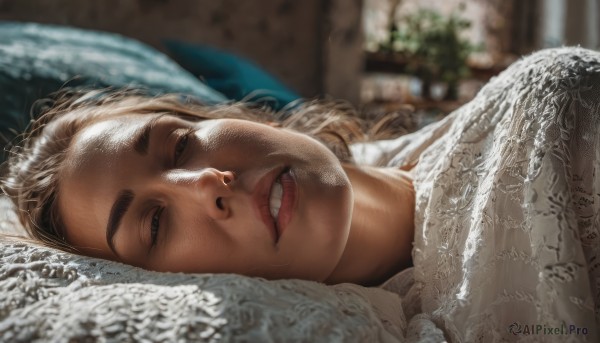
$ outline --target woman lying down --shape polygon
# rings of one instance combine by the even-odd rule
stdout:
[[[451,340],[497,339],[522,334],[531,327],[564,328],[578,340],[596,340],[600,305],[600,175],[600,54],[588,50],[564,48],[540,52],[518,62],[483,88],[473,101],[420,132],[385,141],[349,145],[353,137],[360,136],[350,117],[334,106],[307,104],[281,122],[271,115],[239,105],[209,107],[168,97],[149,98],[125,92],[111,93],[64,94],[49,107],[10,156],[3,188],[19,209],[20,220],[34,239],[63,250],[118,261],[156,271],[195,273],[236,273],[270,279],[297,278],[333,284],[347,282],[375,286],[414,264],[414,284],[409,293],[417,302],[414,311],[427,313]],[[351,151],[367,155],[353,162]]]

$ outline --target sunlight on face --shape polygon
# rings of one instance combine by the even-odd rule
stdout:
[[[347,241],[352,214],[353,195],[348,178],[338,160],[324,145],[305,135],[289,130],[237,119],[220,119],[191,122],[172,116],[144,115],[128,115],[95,123],[84,129],[76,136],[68,153],[68,163],[60,179],[58,205],[66,227],[67,240],[85,254],[115,260],[157,271],[238,273],[269,278],[298,278],[322,281],[331,273],[339,261]]]

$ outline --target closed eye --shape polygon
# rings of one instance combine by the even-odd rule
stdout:
[[[152,217],[149,230],[150,230],[151,238],[151,248],[153,248],[156,244],[160,227],[160,219],[164,208],[157,208],[152,216]]]
[[[189,136],[196,130],[193,128],[188,128],[180,135],[176,142],[173,157],[173,166],[177,166],[179,160],[185,151],[186,148],[188,144]]]

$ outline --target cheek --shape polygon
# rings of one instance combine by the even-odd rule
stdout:
[[[299,221],[297,242],[302,242],[301,246],[295,247],[302,256],[302,265],[297,267],[300,273],[297,277],[321,281],[328,277],[337,265],[345,249],[349,236],[353,205],[353,193],[349,184],[332,187],[315,187],[313,193],[305,196],[306,205],[303,209],[303,220]],[[306,189],[310,193],[310,188]]]
[[[197,147],[198,154],[194,157],[201,158],[203,163],[211,163],[212,167],[232,168],[235,167],[247,169],[257,166],[264,162],[264,157],[280,151],[285,150],[288,145],[282,143],[278,137],[277,132],[258,130],[255,126],[250,125],[242,129],[237,125],[227,125],[227,123],[222,123],[198,130],[196,136],[198,143]]]
[[[331,255],[340,258],[346,244],[350,230],[353,206],[353,194],[350,186],[336,186],[329,188],[330,192],[325,192],[319,195],[319,201],[315,202],[314,207],[315,212],[320,212],[318,216],[313,216],[321,229],[320,232],[324,237],[325,241],[329,247]]]
[[[286,129],[282,130],[282,132],[285,136],[285,138],[288,142],[287,146],[291,149],[293,149],[306,156],[315,163],[332,163],[332,161],[337,161],[337,159],[333,153],[322,143],[316,139],[310,136]]]
[[[348,177],[339,163],[334,162],[325,167],[315,169],[303,170],[298,171],[298,178],[302,188],[301,195],[303,195],[306,208],[304,213],[309,217],[309,221],[315,225],[322,227],[324,234],[330,235],[335,242],[333,243],[339,243],[340,239],[348,234],[350,226],[354,201],[352,188]]]
[[[226,267],[225,263],[227,260],[227,252],[231,251],[230,246],[231,243],[223,230],[219,230],[207,221],[205,222],[198,215],[198,211],[181,211],[178,215],[177,224],[164,230],[167,237],[161,254],[153,261],[158,271],[197,273],[222,272]]]

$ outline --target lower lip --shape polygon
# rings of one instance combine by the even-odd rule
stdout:
[[[283,233],[291,220],[296,202],[297,192],[297,185],[292,171],[291,170],[281,175],[280,180],[282,187],[283,191],[280,209],[279,210],[277,222],[278,238],[280,238]]]

